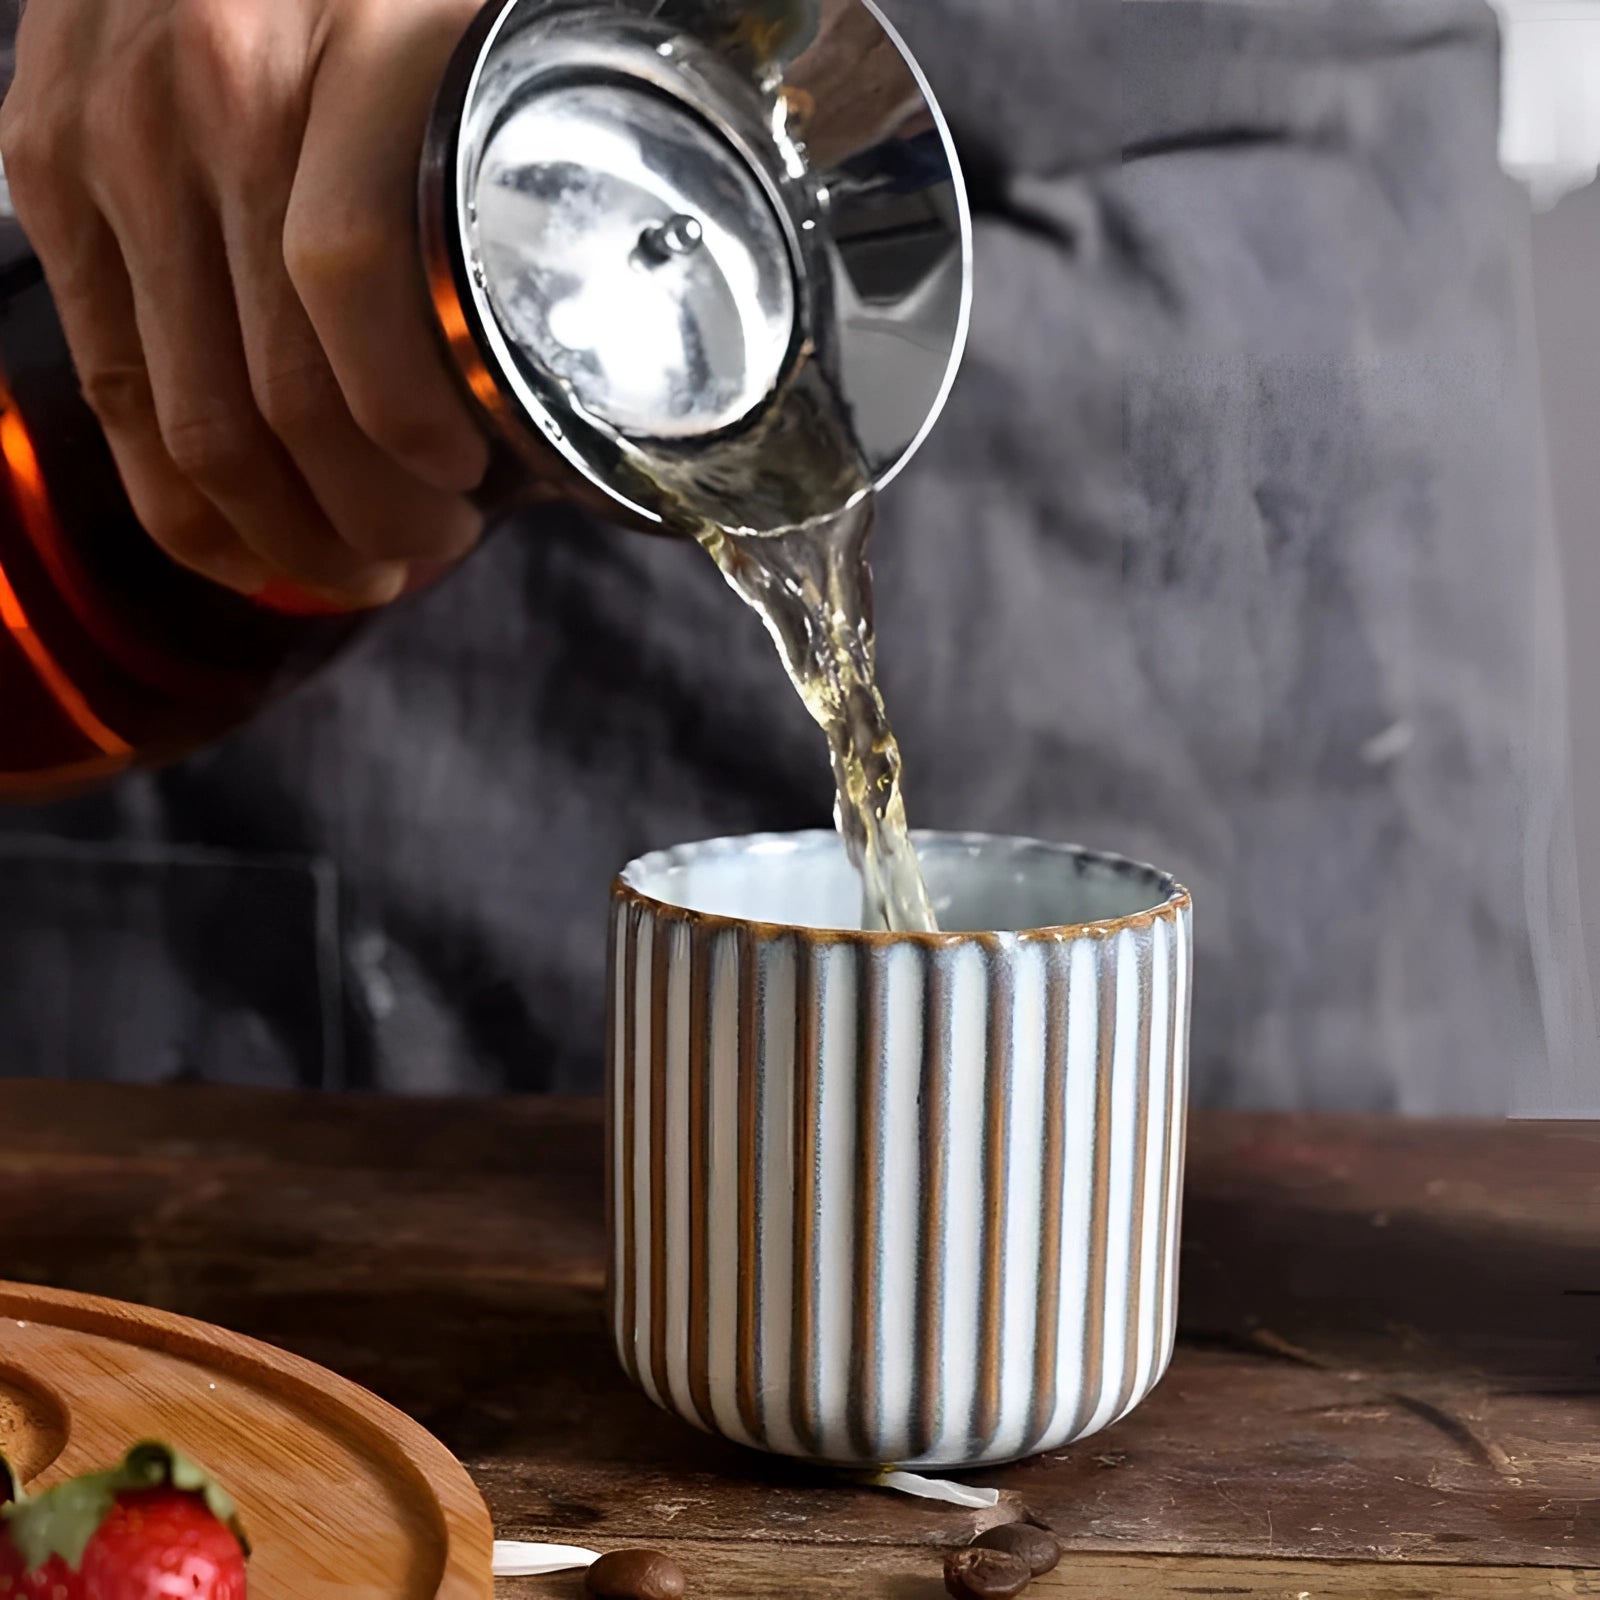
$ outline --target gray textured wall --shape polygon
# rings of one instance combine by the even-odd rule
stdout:
[[[1573,806],[1588,966],[1593,989],[1600,994],[1600,292],[1600,183],[1567,197],[1558,207],[1533,219],[1535,290],[1554,511],[1562,545],[1571,676],[1570,704],[1573,748]],[[1592,1059],[1577,1108],[1600,1116],[1600,1067]]]

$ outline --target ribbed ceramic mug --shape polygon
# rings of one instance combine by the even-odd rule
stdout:
[[[609,1105],[610,1312],[624,1367],[657,1403],[694,1424],[749,1446],[841,1466],[967,1467],[1018,1459],[1087,1436],[1123,1416],[1153,1388],[1169,1363],[1174,1337],[1188,1058],[1192,903],[1173,879],[1128,861],[1031,841],[925,834],[917,842],[942,928],[984,930],[912,937],[859,932],[859,883],[833,834],[723,840],[650,855],[626,868],[613,890]]]

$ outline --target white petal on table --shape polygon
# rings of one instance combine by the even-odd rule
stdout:
[[[906,1471],[888,1471],[870,1480],[876,1485],[919,1498],[944,1502],[970,1509],[985,1509],[994,1507],[1000,1500],[999,1491],[991,1488],[975,1488],[941,1480],[929,1479]]]
[[[516,1577],[544,1575],[586,1569],[599,1559],[598,1553],[578,1547],[509,1541],[497,1541],[494,1546],[493,1573],[495,1577]]]

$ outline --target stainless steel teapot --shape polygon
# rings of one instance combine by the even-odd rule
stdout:
[[[964,348],[971,302],[971,222],[955,150],[928,85],[893,29],[867,0],[505,0],[482,13],[459,48],[436,101],[420,177],[423,242],[434,308],[458,368],[494,434],[522,459],[624,522],[686,532],[707,523],[758,535],[825,516],[894,478],[924,439],[944,405]]]

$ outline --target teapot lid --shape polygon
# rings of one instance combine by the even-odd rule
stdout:
[[[470,387],[500,432],[515,442],[541,438],[622,509],[658,524],[705,519],[756,532],[841,508],[840,497],[889,481],[922,440],[942,407],[964,346],[970,307],[971,222],[951,140],[922,78],[883,18],[861,0],[506,0],[482,14],[455,57],[432,121],[423,172],[424,239],[436,312]],[[741,501],[737,484],[756,461],[764,478],[783,470],[781,445],[756,450],[749,440],[787,405],[819,410],[819,384],[827,388],[856,462],[758,496]]]
[[[494,320],[521,356],[558,385],[575,409],[624,435],[658,439],[691,439],[733,425],[761,406],[779,385],[794,336],[797,305],[789,243],[778,213],[746,161],[698,115],[665,97],[600,78],[560,83],[520,101],[487,136],[468,211],[475,261]]]

